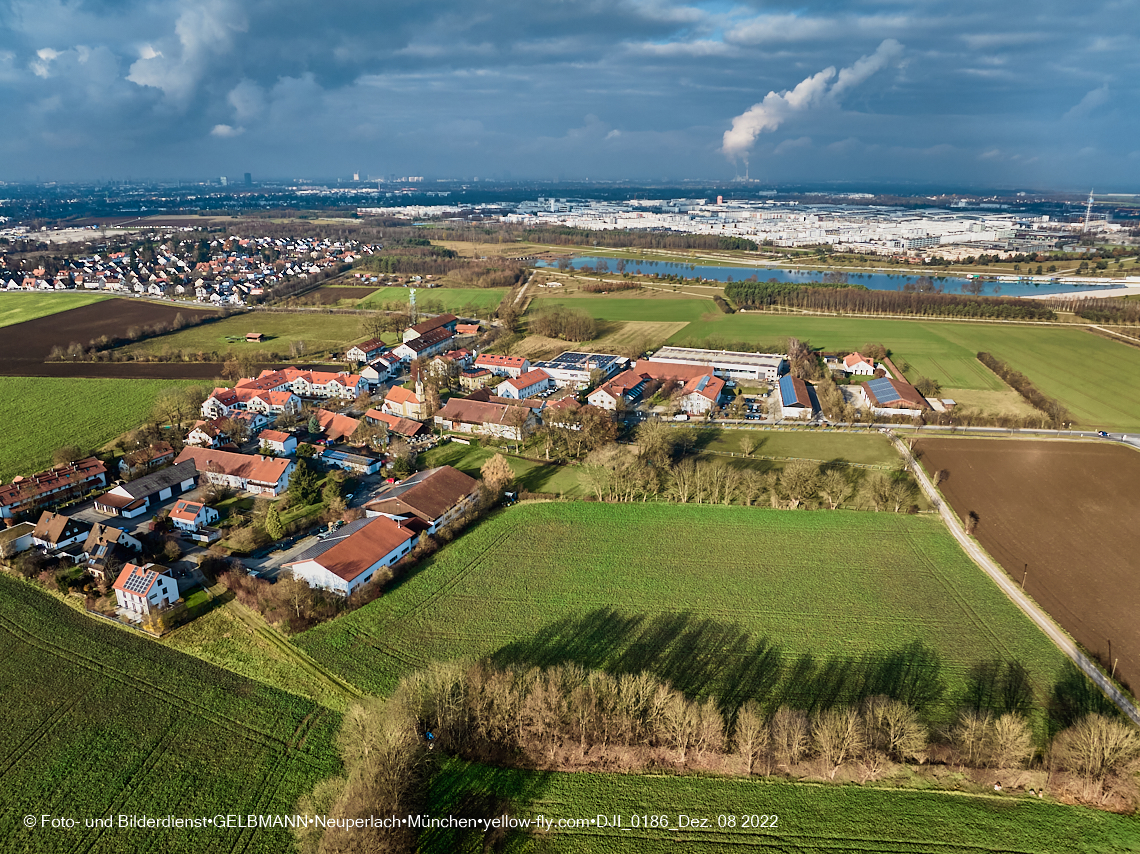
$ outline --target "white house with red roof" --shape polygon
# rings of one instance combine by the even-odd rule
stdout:
[[[426,526],[421,524],[414,525],[395,521],[382,515],[351,522],[296,556],[293,561],[282,565],[291,570],[294,577],[305,580],[310,586],[326,589],[346,596],[370,580],[380,568],[394,564],[409,554]]]
[[[198,474],[210,482],[257,494],[277,496],[287,489],[290,476],[297,463],[290,458],[273,458],[186,446],[176,460],[176,465],[191,460],[196,464]]]
[[[541,369],[533,369],[514,378],[509,378],[500,383],[496,388],[497,396],[515,399],[525,399],[541,393],[553,387],[553,380],[549,373]]]
[[[263,448],[267,448],[277,455],[284,456],[292,454],[296,451],[298,444],[297,438],[292,434],[274,430],[263,430],[258,437]]]
[[[848,374],[872,376],[875,373],[876,367],[873,360],[869,359],[856,351],[846,356],[843,361],[844,369]]]
[[[360,363],[367,363],[380,356],[387,348],[383,341],[378,338],[374,338],[356,345],[348,349],[346,353],[346,361]]]
[[[608,410],[615,410],[621,406],[636,403],[641,397],[650,379],[648,375],[630,369],[625,371],[604,383],[588,395],[587,400],[591,405]]]
[[[475,359],[474,366],[478,368],[485,368],[496,375],[505,377],[516,378],[530,370],[530,363],[526,358],[496,354],[481,354]]]
[[[140,617],[173,605],[179,598],[177,583],[167,567],[152,563],[140,565],[127,562],[113,585],[118,607]]]
[[[169,515],[174,526],[184,531],[193,532],[219,521],[219,512],[203,503],[180,498],[172,508]]]
[[[390,389],[385,397],[382,407],[382,411],[397,416],[414,419],[423,419],[425,411],[421,397],[416,393],[401,386],[395,386]]]

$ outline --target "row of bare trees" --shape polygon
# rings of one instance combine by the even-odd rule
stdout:
[[[864,474],[844,466],[823,464],[810,460],[789,460],[780,471],[737,466],[723,459],[685,456],[691,450],[680,443],[692,433],[649,421],[638,430],[636,446],[608,443],[587,454],[581,472],[596,500],[619,502],[667,500],[679,503],[760,505],[767,504],[774,508],[791,509],[818,507],[837,509],[854,498],[877,511],[903,512],[912,509],[918,493],[913,479],[903,470]],[[757,440],[748,433],[740,441],[744,457],[753,456]]]
[[[691,698],[649,673],[610,674],[569,663],[544,668],[437,662],[404,678],[390,700],[369,699],[347,710],[339,739],[345,774],[323,782],[299,804],[299,812],[325,814],[343,823],[373,815],[405,815],[420,811],[433,758],[450,754],[474,761],[525,768],[643,771],[658,768],[751,776],[756,774],[835,779],[842,769],[845,778],[876,779],[895,766],[940,762],[966,769],[1022,770],[1039,755],[1047,766],[1084,778],[1091,795],[1102,791],[1106,782],[1122,783],[1140,762],[1140,731],[1126,721],[1097,714],[1084,715],[1040,750],[1027,718],[1017,713],[962,712],[948,728],[933,732],[911,706],[886,696],[870,696],[857,705],[806,711],[784,705],[768,712],[751,699],[728,710],[713,697]],[[305,853],[415,849],[416,834],[406,826],[391,828],[309,828],[298,831],[299,848]]]

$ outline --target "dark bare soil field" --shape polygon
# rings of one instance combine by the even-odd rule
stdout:
[[[322,305],[336,304],[340,299],[357,300],[366,298],[377,290],[375,285],[367,286],[333,286],[323,287],[305,294],[304,298],[308,300],[318,299]]]
[[[980,518],[976,534],[981,543],[1018,583],[1025,577],[1025,589],[1080,643],[1110,668],[1117,659],[1116,676],[1135,691],[1140,688],[1140,452],[1114,443],[969,439],[922,439],[917,446],[923,465],[930,474],[942,469],[948,473],[939,487],[963,520],[974,511]]]
[[[55,345],[66,349],[73,341],[84,345],[104,335],[119,336],[132,326],[146,326],[162,322],[171,323],[180,312],[186,318],[216,315],[215,311],[154,303],[136,299],[110,299],[6,327],[0,337],[0,376],[87,376],[106,377],[209,378],[220,374],[220,366],[203,364],[152,365],[81,363],[47,363],[46,359]]]

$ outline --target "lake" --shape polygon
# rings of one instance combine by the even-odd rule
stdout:
[[[760,282],[775,279],[782,282],[805,283],[822,281],[827,271],[788,269],[773,267],[728,267],[695,265],[676,262],[626,259],[626,273],[670,275],[707,279],[719,282],[748,280],[755,275]],[[938,287],[951,294],[962,294],[962,285],[970,281],[963,277],[944,276],[918,271],[911,273],[846,273],[849,284],[860,285],[873,290],[901,290],[905,284],[916,282],[921,276],[930,276]],[[1056,294],[1077,292],[1091,287],[1042,279],[1035,281],[985,281],[982,293],[993,296],[1020,296],[1032,294]],[[570,261],[575,269],[594,268],[599,261],[607,264],[610,272],[617,272],[618,259],[593,256],[577,256]],[[557,266],[551,263],[538,261],[535,266]],[[1113,287],[1108,283],[1090,286],[1094,288]]]

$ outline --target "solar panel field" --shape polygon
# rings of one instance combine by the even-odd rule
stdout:
[[[1133,851],[1140,847],[1140,827],[1135,818],[1029,798],[980,793],[897,790],[857,786],[830,786],[704,777],[507,771],[451,761],[433,781],[430,812],[442,816],[478,804],[510,803],[520,819],[585,820],[584,827],[555,827],[528,840],[520,831],[506,850],[601,854],[687,851],[701,854],[731,850],[768,850],[782,852],[877,852],[883,854],[1030,852],[1037,854],[1078,854]],[[421,837],[420,850],[430,854],[483,851],[483,833],[433,829]],[[651,816],[666,816],[668,829],[646,827]],[[611,826],[588,824],[602,815]],[[620,815],[622,827],[611,825]]]
[[[291,832],[283,828],[133,828],[120,826],[119,815],[191,818],[230,814],[292,814],[298,797],[341,767],[331,742],[341,716],[313,702],[232,674],[107,623],[98,622],[24,583],[0,575],[0,688],[6,720],[0,731],[0,838],[4,852],[114,851],[121,852],[279,852],[291,848]],[[46,815],[78,821],[73,828],[25,827],[25,817]],[[87,825],[111,818],[109,826]]]
[[[936,518],[853,512],[779,511],[749,507],[545,503],[523,505],[497,514],[440,551],[419,570],[378,601],[296,637],[296,642],[321,664],[361,688],[384,695],[392,690],[401,676],[434,660],[491,656],[499,661],[543,665],[566,661],[618,672],[649,670],[689,694],[813,707],[853,701],[867,694],[898,689],[934,721],[946,720],[988,662],[1016,662],[1025,668],[1039,709],[1065,670],[1065,659],[963,554]]]

